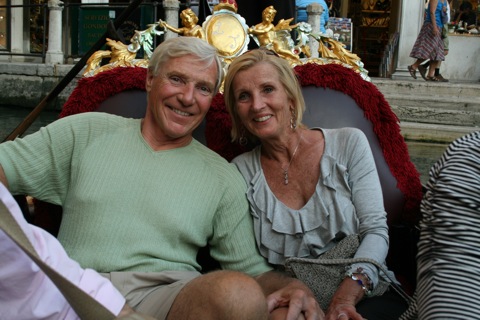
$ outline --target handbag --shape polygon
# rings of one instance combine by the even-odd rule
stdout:
[[[446,11],[442,10],[441,13],[441,18],[442,24],[447,24],[449,21],[448,16]]]
[[[38,266],[50,279],[57,287],[74,310],[81,320],[108,320],[112,319],[123,320],[156,320],[149,316],[135,312],[125,316],[117,317],[96,300],[53,269],[41,259],[23,231],[15,219],[10,213],[4,203],[0,200],[0,229],[16,243]]]
[[[447,13],[447,9],[446,5],[449,5],[445,3],[447,2],[446,1],[442,3],[446,6],[442,8],[441,13],[441,18],[442,24],[446,24],[450,21],[449,20]]]
[[[334,294],[345,277],[345,271],[351,264],[358,263],[370,263],[374,265],[386,275],[390,282],[380,279],[377,285],[368,296],[376,296],[381,295],[391,288],[398,292],[406,301],[409,306],[411,314],[415,309],[415,300],[406,293],[396,282],[396,280],[391,278],[383,265],[372,259],[366,258],[353,258],[360,244],[359,236],[355,234],[344,237],[335,247],[323,254],[319,258],[313,259],[292,257],[287,259],[285,263],[285,270],[294,277],[302,281],[311,289],[315,296],[318,303],[323,310],[327,309]]]

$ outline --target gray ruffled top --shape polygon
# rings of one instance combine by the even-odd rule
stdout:
[[[288,257],[316,258],[333,247],[341,235],[360,234],[361,243],[355,257],[366,257],[384,263],[388,250],[388,232],[381,188],[373,157],[367,139],[361,130],[351,128],[340,129],[315,129],[323,132],[325,140],[324,153],[320,162],[320,177],[313,195],[301,210],[291,209],[278,200],[270,189],[264,175],[260,162],[261,146],[236,158],[231,162],[235,163],[247,182],[247,195],[253,220],[257,244],[261,254],[273,265],[283,266]],[[378,280],[378,270],[370,264],[352,266],[351,270],[361,267],[370,277],[375,287]]]

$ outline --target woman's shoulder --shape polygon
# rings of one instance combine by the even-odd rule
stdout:
[[[235,157],[231,162],[237,165],[246,165],[255,161],[256,157],[257,158],[260,147],[258,146],[251,150],[243,153]]]
[[[252,150],[239,155],[232,160],[231,163],[235,164],[235,165],[242,175],[247,179],[253,177],[257,172],[261,170],[260,157],[259,158],[260,149],[260,145]]]
[[[357,128],[349,127],[343,127],[345,128],[327,129],[322,129],[324,135],[325,143],[325,149],[327,153],[336,153],[340,151],[352,151],[356,149],[363,149],[370,145],[367,138],[363,131]],[[342,145],[342,148],[337,147]]]
[[[365,137],[365,135],[363,131],[357,128],[353,127],[343,127],[341,128],[334,128],[330,129],[320,128],[314,128],[314,129],[322,131],[324,136],[326,140],[328,139],[332,140],[333,139],[337,140],[338,139],[349,139],[347,140],[356,139],[361,139]]]

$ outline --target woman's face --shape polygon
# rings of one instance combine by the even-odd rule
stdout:
[[[289,99],[285,90],[279,79],[279,76],[275,68],[270,64],[262,61],[246,70],[239,71],[235,76],[232,83],[233,92],[235,100],[235,105],[239,118],[246,130],[257,137],[261,140],[270,139],[277,139],[288,132],[290,124],[291,113],[290,109],[293,108],[293,101]]]

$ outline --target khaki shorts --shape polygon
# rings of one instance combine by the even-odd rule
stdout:
[[[101,273],[101,275],[109,279],[126,299],[129,306],[130,306],[138,312],[149,315],[157,319],[162,320],[166,318],[171,307],[176,297],[181,290],[188,282],[201,275],[199,272],[179,271],[167,271],[163,272],[123,272]]]
[[[446,24],[444,24],[442,31],[442,37],[444,44],[444,50],[447,51],[449,50],[449,44],[448,29],[448,25]]]

